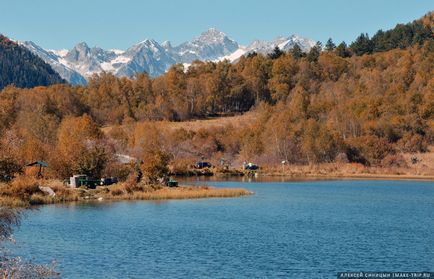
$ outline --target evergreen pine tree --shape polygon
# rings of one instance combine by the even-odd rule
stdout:
[[[311,49],[307,55],[307,60],[310,62],[317,62],[320,55],[321,49],[322,51],[322,46],[321,42],[318,41],[315,46],[311,48]]]
[[[351,45],[350,47],[353,53],[359,56],[363,55],[364,54],[371,54],[373,51],[373,44],[369,37],[367,33],[362,33]]]
[[[332,40],[333,39],[329,38],[326,44],[326,51],[330,52],[335,51],[333,50],[337,47],[336,46]]]
[[[274,51],[267,56],[270,56],[268,57],[272,59],[276,59],[279,58],[282,54],[283,56],[283,50],[282,52],[278,46],[276,46],[273,50]]]
[[[256,56],[257,56],[257,52],[253,51],[254,52],[249,52],[246,57],[248,58],[252,58]]]
[[[336,55],[337,55],[344,58],[352,56],[351,55],[351,53],[348,48],[345,42],[344,41],[338,45],[335,50]]]
[[[380,29],[372,38],[373,47],[373,51],[375,52],[379,52],[386,51],[388,48],[388,43],[389,43],[385,35],[384,31],[383,31]]]
[[[292,56],[296,59],[299,59],[305,56],[305,55],[302,50],[300,46],[296,43],[295,43],[291,51]]]

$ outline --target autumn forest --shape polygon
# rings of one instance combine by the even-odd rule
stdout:
[[[107,175],[127,178],[133,170],[118,162],[117,155],[124,154],[143,160],[142,170],[151,174],[161,171],[155,162],[165,162],[175,168],[194,163],[200,157],[217,163],[222,157],[236,167],[244,161],[254,161],[261,165],[279,165],[282,160],[294,165],[307,165],[338,162],[387,167],[405,164],[401,154],[426,153],[434,143],[434,57],[433,16],[432,12],[421,19],[385,32],[380,31],[371,38],[363,33],[351,44],[342,43],[335,45],[331,39],[323,46],[319,43],[305,54],[297,46],[287,54],[277,49],[269,55],[250,53],[235,63],[195,61],[188,69],[180,65],[173,66],[165,75],[152,79],[144,72],[132,79],[116,77],[107,73],[92,77],[87,86],[73,86],[62,84],[24,89],[9,85],[0,92],[0,179],[24,171],[22,165],[37,160],[49,162],[49,177],[64,179],[76,173],[83,173],[93,177]],[[174,128],[170,123],[207,119],[224,119],[243,114],[247,117],[236,124],[205,126],[192,129],[181,127]]]

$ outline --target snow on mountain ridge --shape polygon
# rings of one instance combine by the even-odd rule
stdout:
[[[30,41],[23,42],[17,42],[21,45],[27,48],[33,53],[41,58],[53,68],[53,70],[57,72],[62,78],[66,80],[72,84],[79,84],[83,85],[87,83],[86,79],[79,73],[73,69],[64,61],[63,57],[61,57],[53,51],[49,51],[45,50],[34,43]]]
[[[183,43],[177,46],[172,46],[169,40],[160,44],[152,39],[146,39],[135,44],[126,50],[111,49],[107,50],[97,47],[90,47],[84,42],[79,43],[70,50],[45,50],[32,42],[26,42],[20,43],[40,57],[57,71],[61,77],[67,80],[72,84],[85,84],[88,78],[103,71],[112,73],[117,76],[126,76],[131,77],[140,72],[147,72],[152,78],[163,74],[174,64],[179,63],[190,65],[194,60],[213,61],[221,61],[226,59],[232,62],[236,61],[242,56],[250,52],[265,53],[270,53],[276,46],[285,51],[291,50],[295,43],[299,44],[303,51],[307,51],[315,45],[315,41],[296,35],[292,35],[288,37],[279,37],[271,41],[253,41],[249,46],[241,46],[234,40],[215,28],[210,28],[192,40]]]
[[[49,50],[47,51],[51,52],[60,57],[62,57],[66,56],[66,54],[70,51],[67,49],[62,49],[58,50]]]
[[[237,42],[231,39],[224,33],[214,28],[211,28],[206,31],[202,33],[191,41],[183,43],[176,47],[172,48],[171,53],[175,58],[178,61],[182,63],[190,63],[195,60],[214,60],[224,56],[228,55],[237,50],[239,46]]]

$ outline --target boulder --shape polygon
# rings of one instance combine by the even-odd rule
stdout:
[[[51,197],[54,197],[56,194],[50,187],[42,186],[37,187],[45,194]]]

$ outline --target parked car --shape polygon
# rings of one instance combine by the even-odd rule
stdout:
[[[178,187],[178,181],[177,181],[173,179],[169,179],[166,183],[167,186],[170,187]]]
[[[200,169],[207,168],[211,168],[212,166],[209,162],[205,162],[201,161],[203,162],[197,162],[195,166],[195,168]]]
[[[106,178],[101,178],[100,181],[100,185],[103,186],[108,186],[114,184],[118,182],[118,179],[115,177],[110,177]]]
[[[255,170],[259,169],[259,166],[255,164],[251,163],[248,163],[245,167],[246,170]]]

